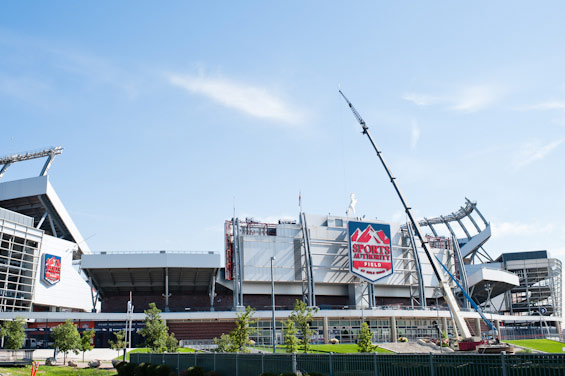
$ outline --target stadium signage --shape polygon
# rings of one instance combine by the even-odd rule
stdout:
[[[50,285],[54,285],[60,281],[61,275],[61,257],[49,254],[44,254],[43,257],[42,268],[42,272],[41,277],[44,282]]]
[[[348,224],[348,236],[349,254],[350,272],[372,283],[393,273],[393,263],[391,245],[390,225],[364,222],[350,221]]]

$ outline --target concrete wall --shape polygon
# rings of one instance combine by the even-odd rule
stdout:
[[[40,251],[40,255],[36,278],[33,303],[36,304],[54,306],[63,308],[90,311],[92,307],[90,287],[72,264],[72,255],[77,246],[75,243],[53,237],[48,235],[44,235]],[[54,285],[49,285],[41,280],[43,256],[46,252],[61,257],[61,281]]]
[[[270,258],[275,255],[274,268],[274,280],[281,283],[295,282],[287,285],[288,293],[292,287],[302,289],[296,284],[302,281],[303,252],[301,248],[302,234],[300,224],[279,224],[276,228],[276,236],[262,235],[243,235],[243,255],[244,265],[243,278],[244,282],[270,282]],[[349,271],[347,240],[347,217],[332,217],[316,215],[305,215],[310,234],[314,280],[321,290],[328,287],[322,294],[333,295],[341,295],[348,293],[334,287],[358,284],[362,281]],[[404,252],[402,234],[399,223],[390,223],[394,274],[379,280],[375,284],[375,292],[377,296],[389,296],[403,298],[409,297],[406,267],[413,264],[402,259]],[[425,285],[430,295],[438,283],[431,266],[423,250],[419,249],[419,253]],[[445,250],[434,249],[435,255],[445,264],[453,263]],[[258,284],[254,290],[251,284],[244,284],[244,292],[248,293],[259,289],[265,290],[266,286]]]

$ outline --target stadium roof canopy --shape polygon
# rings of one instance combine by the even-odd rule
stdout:
[[[34,227],[39,228],[49,235],[71,241],[78,245],[78,251],[77,258],[81,254],[89,254],[90,250],[79,231],[49,181],[48,175],[24,179],[4,182],[0,183],[0,207],[34,218]]]
[[[217,270],[224,267],[221,254],[212,252],[185,252],[155,251],[154,252],[106,253],[83,255],[81,262],[81,268],[86,274],[101,297],[116,295],[122,295],[129,292],[138,293],[162,293],[166,291],[172,293],[177,292],[190,293],[200,291],[207,291],[214,282]]]

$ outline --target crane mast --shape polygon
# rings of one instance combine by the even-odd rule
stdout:
[[[440,271],[440,265],[436,258],[432,253],[428,243],[424,236],[418,223],[415,219],[412,210],[400,190],[392,173],[384,159],[381,152],[376,145],[364,120],[341,90],[339,92],[347,103],[352,112],[362,127],[363,131],[362,133],[367,136],[390,180],[403,206],[416,235],[417,236],[437,278],[443,292],[444,298],[451,312],[456,325],[459,331],[464,339],[471,338],[471,333],[462,315],[459,307],[447,279]]]

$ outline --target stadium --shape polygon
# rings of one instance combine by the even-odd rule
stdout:
[[[503,254],[494,259],[486,250],[492,227],[475,202],[467,199],[451,213],[433,213],[417,223],[425,239],[425,249],[418,240],[415,225],[356,217],[354,197],[347,216],[319,215],[299,212],[295,220],[280,220],[276,223],[265,223],[249,218],[229,218],[224,223],[224,249],[208,252],[175,251],[91,252],[49,180],[48,173],[55,157],[63,152],[61,147],[6,156],[0,159],[0,179],[12,164],[30,159],[47,158],[39,176],[0,183],[0,319],[5,320],[21,316],[28,320],[27,335],[48,347],[50,328],[70,318],[82,329],[93,328],[96,333],[96,347],[106,346],[114,331],[124,329],[129,321],[133,346],[141,342],[136,330],[143,326],[144,311],[150,302],[156,302],[171,332],[186,344],[208,342],[233,328],[237,313],[249,306],[257,309],[255,343],[270,345],[274,310],[277,342],[282,342],[282,322],[287,319],[296,300],[301,300],[317,310],[312,326],[316,333],[314,341],[327,344],[333,337],[343,343],[355,343],[361,323],[366,321],[373,332],[373,342],[394,342],[401,336],[410,340],[437,336],[438,328],[457,338],[466,327],[474,337],[495,335],[502,338],[562,337],[562,263],[544,250]],[[455,313],[447,295],[455,297]]]

